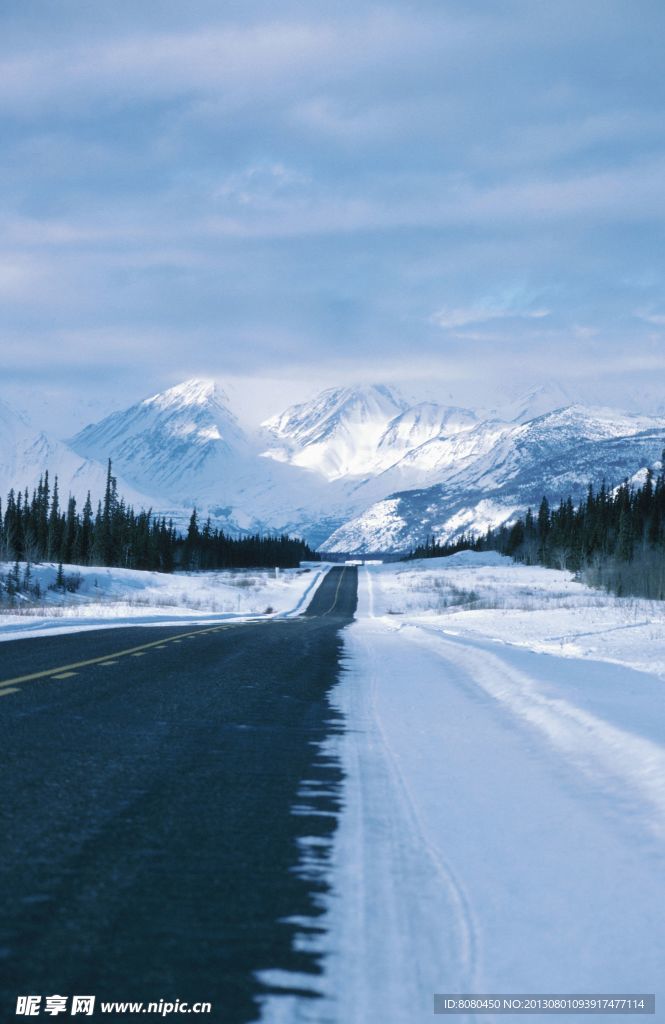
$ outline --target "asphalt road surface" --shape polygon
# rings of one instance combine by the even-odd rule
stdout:
[[[335,828],[341,773],[337,761],[321,752],[318,743],[343,726],[326,699],[340,672],[340,629],[351,621],[356,606],[357,570],[333,567],[302,617],[209,627],[113,629],[0,644],[0,744],[2,771],[1,827],[0,1020],[14,1020],[19,995],[93,995],[100,1001],[210,1001],[214,1009],[209,1016],[188,1018],[233,1024],[257,1019],[257,998],[268,990],[254,976],[266,968],[314,975],[320,968],[313,953],[293,951],[294,918],[315,917],[324,883],[298,874],[298,836],[329,836]],[[313,794],[295,815],[304,782]]]

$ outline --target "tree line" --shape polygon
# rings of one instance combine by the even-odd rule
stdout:
[[[636,595],[660,600],[665,599],[665,473],[662,468],[657,476],[649,469],[641,486],[625,481],[615,489],[604,484],[596,491],[590,484],[586,497],[576,505],[569,496],[553,508],[544,496],[537,511],[529,510],[511,524],[492,529],[479,536],[467,534],[448,544],[439,544],[432,539],[415,549],[409,557],[417,558],[449,555],[461,550],[494,550],[527,564],[536,564],[573,571],[590,585],[602,587],[619,595]],[[665,451],[661,465],[665,468]]]
[[[136,511],[118,494],[117,483],[109,460],[104,495],[94,511],[89,491],[81,511],[72,495],[61,507],[57,476],[51,488],[48,471],[43,476],[34,492],[11,490],[3,506],[0,500],[0,561],[33,563],[45,561],[73,564],[155,570],[168,573],[177,568],[187,569],[248,568],[277,566],[296,567],[301,560],[314,560],[317,556],[304,541],[284,535],[231,537],[212,525],[210,519],[200,528],[196,509],[192,514],[186,536],[182,535],[170,520],[154,515],[151,509]]]

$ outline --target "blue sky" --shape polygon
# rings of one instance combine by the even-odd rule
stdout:
[[[65,402],[78,390],[94,392],[116,405],[193,375],[216,376],[246,390],[250,380],[261,414],[319,386],[358,379],[427,382],[461,402],[554,377],[616,400],[628,382],[636,388],[665,384],[664,218],[665,214],[665,6],[661,0],[523,0],[381,4],[338,2],[123,2],[9,0],[0,13],[0,298],[4,387],[56,392]]]

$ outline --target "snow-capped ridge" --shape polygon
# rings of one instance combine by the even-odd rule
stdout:
[[[200,378],[193,378],[149,397],[142,402],[147,406],[153,405],[163,409],[204,406],[214,403],[228,407],[228,397],[218,383],[212,379]]]
[[[570,406],[576,401],[569,391],[557,382],[551,381],[519,393],[490,412],[490,416],[509,422],[520,423],[525,423],[544,414]]]
[[[599,486],[604,478],[617,483],[631,477],[646,465],[654,465],[662,453],[665,419],[575,405],[547,412],[523,424],[487,420],[452,438],[436,438],[411,451],[382,475],[382,483],[392,482],[392,493],[377,493],[375,480],[365,488],[375,499],[366,509],[350,519],[322,544],[322,551],[352,551],[406,550],[432,536],[444,542],[470,531],[476,534],[508,522],[538,504],[544,494],[556,502],[569,496],[580,501],[589,483]]]
[[[379,451],[388,451],[399,454],[414,450],[434,438],[451,436],[470,429],[478,424],[478,416],[472,411],[464,408],[443,406],[433,402],[422,402],[410,407],[393,419],[379,442]]]
[[[594,432],[598,437],[623,436],[640,433],[653,427],[655,422],[662,418],[621,411],[615,408],[602,406],[586,406],[578,402],[552,410],[535,417],[522,426],[534,430],[544,426],[550,428],[557,426],[564,429],[582,431],[587,438]]]
[[[372,471],[372,463],[380,440],[392,420],[408,408],[408,403],[389,385],[373,384],[327,389],[308,402],[292,406],[283,413],[264,422],[270,445],[264,453],[268,457],[303,467],[332,480],[348,476],[358,476]]]
[[[116,470],[135,485],[162,493],[170,502],[191,504],[205,494],[211,494],[228,473],[247,457],[250,445],[234,414],[228,407],[225,393],[214,381],[193,379],[143,400],[125,410],[114,413],[80,432],[71,442],[76,451],[89,457],[104,460],[111,458]]]
[[[31,427],[28,419],[24,413],[19,410],[14,408],[4,401],[0,399],[0,430],[3,435],[10,432],[13,434],[20,430],[21,432],[30,431]]]
[[[383,419],[387,422],[408,407],[408,403],[389,385],[375,384],[352,387],[348,386],[326,389],[309,401],[294,405],[283,412],[264,421],[262,426],[277,437],[304,445],[320,441],[344,423],[345,419],[353,418],[362,422],[371,419]]]

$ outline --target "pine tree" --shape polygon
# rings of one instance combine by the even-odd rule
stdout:
[[[53,561],[58,555],[59,541],[58,531],[59,521],[59,505],[58,482],[57,476],[54,481],[53,493],[50,512],[48,522],[48,544],[47,557],[49,561]]]
[[[32,494],[10,491],[3,511],[0,504],[0,549],[5,561],[25,558],[27,563],[47,558],[59,564],[58,586],[65,585],[63,563],[118,565],[172,572],[175,566],[222,568],[231,567],[294,566],[304,559],[315,559],[315,555],[301,539],[284,536],[261,536],[257,534],[240,538],[229,537],[208,518],[200,531],[197,510],[193,510],[185,537],[179,535],[172,521],[155,518],[151,510],[137,512],[118,497],[117,486],[109,460],[104,500],[99,502],[95,517],[89,492],[80,515],[73,497],[69,497],[65,514],[60,510],[57,478],[51,496],[47,471]],[[20,584],[19,569],[8,575],[7,593],[18,591]],[[26,571],[29,580],[31,571],[29,564]]]
[[[83,510],[82,520],[76,538],[76,561],[81,564],[86,565],[90,564],[90,560],[92,552],[93,516],[90,491],[88,491]]]

